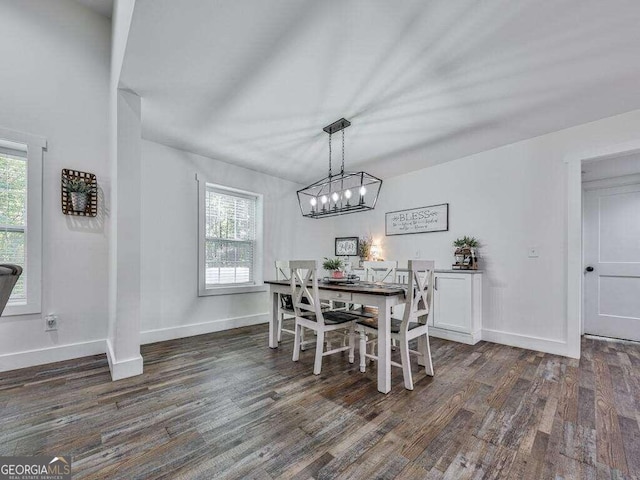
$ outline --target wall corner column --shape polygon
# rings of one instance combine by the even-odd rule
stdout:
[[[141,157],[141,98],[134,92],[123,87],[120,81],[136,0],[115,0],[112,15],[112,45],[110,91],[110,174],[111,178],[109,220],[109,320],[106,350],[112,379],[117,380],[141,374],[143,370],[143,360],[140,353],[141,257]]]

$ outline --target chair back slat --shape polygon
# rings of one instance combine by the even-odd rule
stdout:
[[[291,276],[291,272],[289,264],[289,260],[276,260],[275,262],[276,280],[285,281],[290,281]],[[285,294],[279,295],[280,303],[281,308],[290,312],[293,308],[292,299],[291,295]]]
[[[393,261],[364,261],[363,265],[365,276],[365,281],[375,282],[396,283],[396,276],[397,262]]]
[[[296,316],[301,316],[306,312],[311,312],[316,314],[316,322],[324,324],[319,296],[318,281],[318,273],[317,262],[313,260],[301,260],[299,261],[290,261],[289,265],[291,273],[291,278],[290,278],[293,306]]]
[[[409,274],[407,288],[407,305],[405,306],[403,319],[401,328],[406,332],[410,322],[414,322],[426,324],[431,308],[432,304],[434,280],[434,261],[424,260],[410,260],[408,267]]]
[[[290,261],[286,260],[277,260],[275,262],[276,276],[276,280],[286,281],[290,280],[291,274],[290,265]]]

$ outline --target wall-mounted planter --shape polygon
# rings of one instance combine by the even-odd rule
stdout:
[[[77,171],[69,169],[63,169],[61,177],[61,200],[62,212],[66,215],[97,217],[97,206],[98,200],[96,175],[86,172]],[[91,191],[87,193],[73,192],[69,190],[69,186],[74,182],[83,182],[91,187]]]

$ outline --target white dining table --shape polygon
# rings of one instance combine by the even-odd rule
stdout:
[[[403,288],[371,283],[360,282],[350,285],[326,283],[319,283],[319,296],[321,300],[328,300],[378,307],[378,345],[377,384],[378,390],[383,393],[388,393],[391,389],[391,310],[393,306],[405,303],[405,294]],[[269,280],[264,283],[269,285],[271,298],[272,310],[269,326],[269,348],[278,348],[278,333],[277,329],[279,298],[280,294],[291,294],[291,287],[289,281]]]

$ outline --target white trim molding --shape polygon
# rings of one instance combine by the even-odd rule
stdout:
[[[254,325],[268,323],[270,317],[268,313],[214,320],[207,322],[193,324],[181,325],[173,327],[149,330],[141,332],[141,344],[146,344],[188,337],[237,328]]]
[[[37,147],[41,149],[46,150],[47,146],[47,142],[46,138],[41,136],[12,130],[3,128],[0,127],[0,138],[12,142],[19,144],[27,145],[33,147]]]
[[[262,292],[267,291],[267,287],[263,282],[263,263],[264,255],[263,248],[264,198],[263,194],[212,183],[207,181],[196,174],[195,179],[197,184],[198,196],[198,296],[210,296]],[[205,203],[207,186],[256,199],[256,229],[255,250],[253,270],[253,283],[244,285],[222,285],[218,287],[207,288],[206,280],[205,253],[206,242],[205,237]]]
[[[623,186],[640,184],[640,174],[630,174],[626,175],[603,179],[598,180],[586,181],[582,183],[583,187],[583,190],[587,191],[605,188],[609,188]]]
[[[41,365],[95,355],[106,353],[106,344],[104,339],[91,341],[57,346],[0,355],[0,372],[2,372]]]
[[[429,336],[471,345],[474,345],[479,342],[482,338],[482,331],[479,331],[468,333],[438,328],[439,327],[429,326]]]
[[[26,249],[28,253],[25,259],[25,271],[28,280],[26,284],[27,290],[26,295],[27,301],[23,304],[7,304],[2,316],[9,316],[33,314],[41,313],[42,283],[42,222],[43,216],[42,212],[43,196],[42,187],[44,151],[47,147],[47,142],[45,138],[36,135],[0,128],[0,143],[10,148],[26,148],[27,164],[27,208],[26,231]]]
[[[583,191],[582,178],[582,161],[597,161],[640,152],[640,139],[625,143],[607,146],[569,155],[564,159],[567,166],[567,217],[566,250],[567,254],[566,267],[567,294],[566,317],[566,355],[575,358],[580,358],[580,340],[582,331],[583,279],[582,224],[582,195]]]
[[[143,373],[143,359],[141,355],[136,356],[128,359],[120,360],[116,361],[110,341],[107,338],[106,343],[106,352],[112,379],[114,381],[139,375]]]
[[[502,344],[520,348],[526,349],[575,358],[579,358],[579,352],[577,356],[572,352],[568,350],[566,341],[520,334],[492,329],[482,329],[482,340],[494,343]]]

